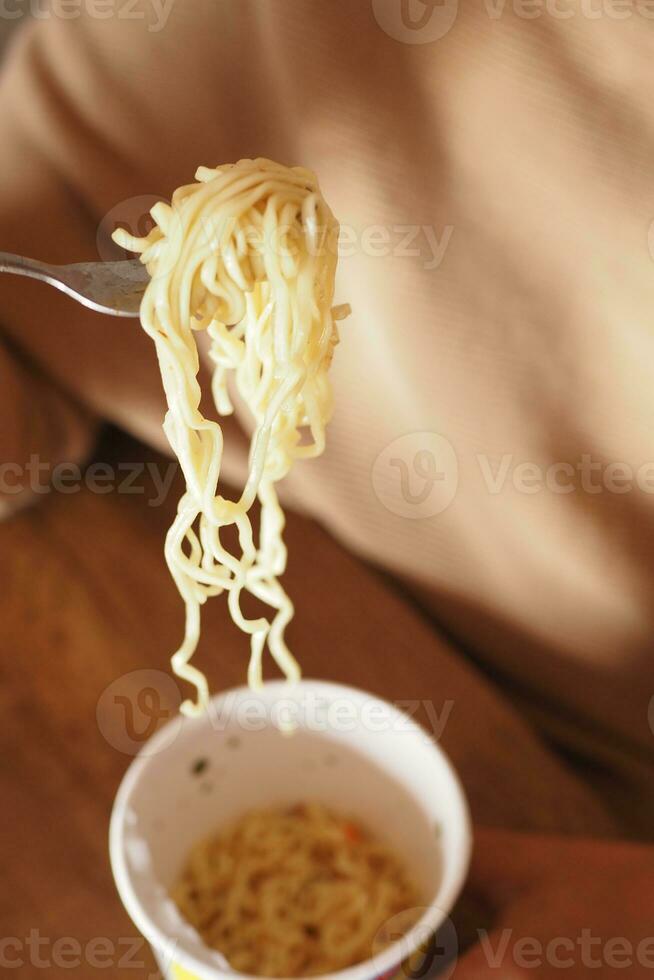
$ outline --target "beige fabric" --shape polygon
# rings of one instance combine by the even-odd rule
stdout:
[[[641,472],[649,487],[611,493],[601,481],[625,485],[623,463],[635,470],[653,460],[654,268],[647,237],[654,214],[654,111],[651,104],[654,22],[634,10],[626,19],[575,8],[570,18],[517,16],[511,4],[461,3],[450,31],[431,43],[404,43],[380,27],[382,2],[293,0],[177,0],[161,30],[153,30],[154,3],[135,8],[145,19],[49,18],[25,33],[15,48],[0,87],[0,207],[3,247],[61,261],[97,257],[97,223],[117,202],[138,195],[161,195],[192,178],[195,167],[259,154],[317,169],[327,198],[357,244],[342,262],[337,298],[354,306],[333,366],[337,405],[325,458],[299,468],[288,484],[290,497],[363,557],[415,583],[417,595],[462,647],[559,743],[595,760],[608,799],[636,826],[651,820],[654,737],[647,716],[654,685],[651,541],[654,533],[653,468]],[[49,380],[26,379],[4,406],[3,456],[14,460],[35,444],[59,459],[71,451],[64,434],[24,438],[24,418],[44,384],[56,385],[62,416],[75,421],[78,452],[90,414],[107,418],[160,445],[161,394],[149,342],[130,326],[107,323],[32,285],[2,282],[1,313],[9,338]],[[457,464],[458,488],[446,510],[420,519],[394,514],[403,460],[415,494],[422,488],[414,453],[433,444],[414,433],[437,433],[452,448],[436,460],[449,471],[429,499],[443,502]],[[571,493],[533,487],[539,474],[574,485]],[[381,226],[392,247],[381,246],[370,226]],[[406,225],[420,231],[410,244],[407,252]]]

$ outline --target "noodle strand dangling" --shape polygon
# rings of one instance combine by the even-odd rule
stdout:
[[[177,189],[170,204],[159,203],[150,211],[156,225],[146,237],[136,238],[119,229],[113,237],[121,246],[139,253],[151,276],[141,307],[141,324],[155,343],[168,408],[163,427],[187,484],[166,540],[165,556],[186,608],[185,637],[172,659],[173,671],[196,688],[196,700],[183,702],[184,714],[201,714],[209,698],[207,680],[191,662],[200,636],[200,607],[208,598],[226,592],[229,612],[236,625],[250,636],[249,684],[262,684],[262,659],[265,645],[288,680],[298,680],[301,671],[285,642],[284,631],[293,616],[293,606],[279,579],[287,564],[282,534],[285,522],[274,485],[286,476],[295,460],[321,454],[333,403],[327,373],[338,337],[335,321],[348,313],[347,307],[333,308],[338,226],[311,171],[258,159],[196,171],[197,182]],[[230,373],[254,420],[247,481],[239,500],[228,500],[219,491],[224,436],[218,423],[206,418],[200,410],[199,359],[195,336],[200,329],[208,332],[213,370],[212,392],[218,413],[224,417],[233,411],[226,383]],[[243,591],[271,606],[272,615],[249,620],[240,608]],[[232,553],[221,540],[221,529],[231,525],[238,531],[238,549]],[[261,507],[259,540],[255,542],[249,512],[256,499]]]

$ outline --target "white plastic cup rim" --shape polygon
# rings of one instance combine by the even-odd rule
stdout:
[[[370,959],[330,974],[324,974],[320,980],[372,980],[392,974],[408,956],[417,951],[427,936],[436,932],[446,919],[463,886],[467,874],[472,846],[472,834],[468,808],[459,779],[447,757],[435,741],[428,739],[425,730],[397,707],[371,693],[352,687],[304,678],[290,687],[285,681],[268,681],[260,694],[270,702],[310,691],[328,697],[346,697],[359,702],[364,699],[383,705],[392,717],[401,719],[403,732],[419,737],[423,746],[427,738],[435,773],[448,800],[446,823],[454,830],[455,844],[444,856],[444,872],[441,886],[419,921],[401,938]],[[147,741],[126,772],[116,796],[111,818],[109,840],[112,871],[121,900],[132,921],[160,957],[164,956],[199,980],[261,980],[229,969],[221,970],[202,961],[163,931],[135,889],[125,844],[130,806],[134,791],[147,777],[152,759],[171,744],[171,725],[200,730],[205,719],[182,719],[176,717],[164,725]],[[227,698],[243,698],[254,695],[246,686],[220,693],[211,700],[211,709],[217,713]]]

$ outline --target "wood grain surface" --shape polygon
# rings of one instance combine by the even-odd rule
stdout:
[[[180,694],[168,675],[168,658],[182,634],[182,606],[163,561],[163,540],[181,488],[177,478],[162,505],[151,506],[158,493],[150,477],[142,474],[130,488],[48,493],[0,526],[2,649],[0,659],[1,768],[0,773],[0,857],[1,861],[0,928],[2,975],[22,977],[124,977],[142,980],[159,976],[146,945],[138,937],[115,892],[108,861],[107,832],[113,796],[131,757],[125,750],[125,715],[102,694],[135,670],[150,669],[161,688],[164,711],[174,709]],[[290,514],[286,535],[290,558],[285,582],[298,610],[288,636],[307,676],[326,677],[369,689],[392,700],[411,703],[424,724],[436,732],[462,774],[475,817],[492,824],[554,828],[596,816],[595,803],[565,772],[497,693],[440,638],[436,630],[406,600],[311,521]],[[205,607],[199,661],[215,690],[245,682],[247,642],[232,625],[219,597]],[[98,455],[124,482],[129,466],[150,464],[164,476],[170,461],[120,437],[103,442]]]

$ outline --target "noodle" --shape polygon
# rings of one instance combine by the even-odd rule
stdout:
[[[163,428],[182,469],[186,487],[166,539],[165,556],[186,609],[184,640],[172,659],[173,672],[196,688],[196,700],[183,702],[184,714],[201,714],[209,695],[206,677],[190,662],[199,641],[201,604],[224,591],[233,623],[250,636],[249,684],[255,688],[262,684],[262,657],[265,645],[288,680],[298,680],[300,669],[284,640],[284,631],[295,609],[279,580],[286,567],[286,551],[282,538],[284,519],[275,488],[297,459],[315,457],[323,451],[332,402],[327,373],[338,337],[334,321],[347,315],[348,307],[332,308],[338,225],[321,194],[314,173],[258,158],[212,169],[199,167],[196,183],[177,189],[170,204],[159,203],[150,211],[156,225],[145,238],[136,238],[119,229],[113,238],[124,247],[139,253],[151,276],[140,310],[142,326],[155,343],[168,407]],[[230,371],[254,421],[247,482],[238,501],[227,500],[218,490],[224,442],[220,425],[202,415],[195,331],[207,330],[214,369],[212,391],[218,413],[224,417],[233,411],[226,384]],[[247,619],[240,607],[244,590],[272,608],[271,618]],[[235,526],[239,546],[233,554],[221,539],[222,528]],[[261,506],[259,540],[255,542],[249,511],[257,498]]]
[[[193,849],[172,895],[182,915],[198,932],[207,945],[220,951],[236,971],[260,976],[277,977],[311,976],[346,968],[371,957],[399,936],[384,937],[379,929],[391,918],[403,912],[403,932],[414,924],[418,896],[396,856],[356,824],[338,817],[316,803],[287,809],[252,812],[222,834],[200,843]]]

